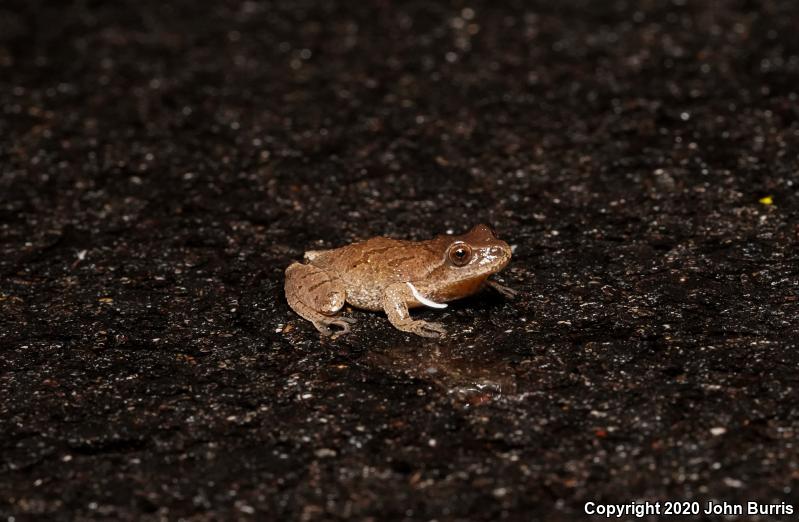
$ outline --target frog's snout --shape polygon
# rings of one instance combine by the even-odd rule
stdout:
[[[498,270],[502,269],[509,263],[511,256],[511,248],[506,244],[489,247],[487,254],[487,258],[491,259],[492,262],[498,265]]]

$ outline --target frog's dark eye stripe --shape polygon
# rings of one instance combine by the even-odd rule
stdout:
[[[448,254],[449,260],[456,266],[464,266],[470,261],[472,253],[471,249],[466,243],[455,243],[450,248]]]

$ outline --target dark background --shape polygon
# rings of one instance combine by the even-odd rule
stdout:
[[[622,503],[638,499],[792,502],[799,513],[798,292],[799,3],[791,1],[313,1],[81,1],[0,2],[0,518],[211,519],[235,518],[509,520],[581,518],[585,501]],[[282,295],[283,269],[308,249],[336,246],[380,234],[419,240],[490,220],[516,251],[502,279],[522,293],[514,303],[489,293],[416,315],[445,323],[452,335],[439,341],[418,338],[392,329],[382,313],[347,312],[359,320],[351,335],[330,341],[289,310]]]

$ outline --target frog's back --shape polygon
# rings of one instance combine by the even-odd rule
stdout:
[[[384,289],[393,283],[414,280],[424,276],[439,256],[427,241],[418,242],[399,240],[380,236],[335,249],[322,251],[314,251],[306,253],[306,260],[316,266],[332,270],[340,277],[346,286],[348,302],[357,307],[378,310],[382,308],[382,298]]]
[[[318,266],[335,270],[340,276],[361,274],[365,277],[376,276],[387,268],[396,268],[405,262],[417,259],[419,246],[425,242],[406,241],[380,236],[330,250],[312,251],[305,253],[306,261]]]
[[[306,251],[304,255],[305,262],[326,268],[332,268],[341,271],[352,265],[357,265],[365,257],[367,258],[374,253],[378,253],[399,245],[406,242],[380,236],[366,240],[353,243],[340,247],[323,250]]]

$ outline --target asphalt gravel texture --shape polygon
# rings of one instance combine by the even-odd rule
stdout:
[[[790,1],[362,1],[8,1],[0,2],[0,520],[583,520],[585,502],[684,501],[793,505],[799,514],[799,254],[799,34],[799,3]],[[345,309],[358,322],[349,335],[329,340],[287,308],[282,271],[306,250],[334,247],[381,234],[410,240],[463,231],[489,221],[514,248],[514,258],[499,279],[521,293],[514,301],[488,291],[439,310],[419,310],[414,316],[443,323],[450,334],[441,340],[424,339],[392,329],[384,314]],[[775,511],[745,519],[783,520]]]

